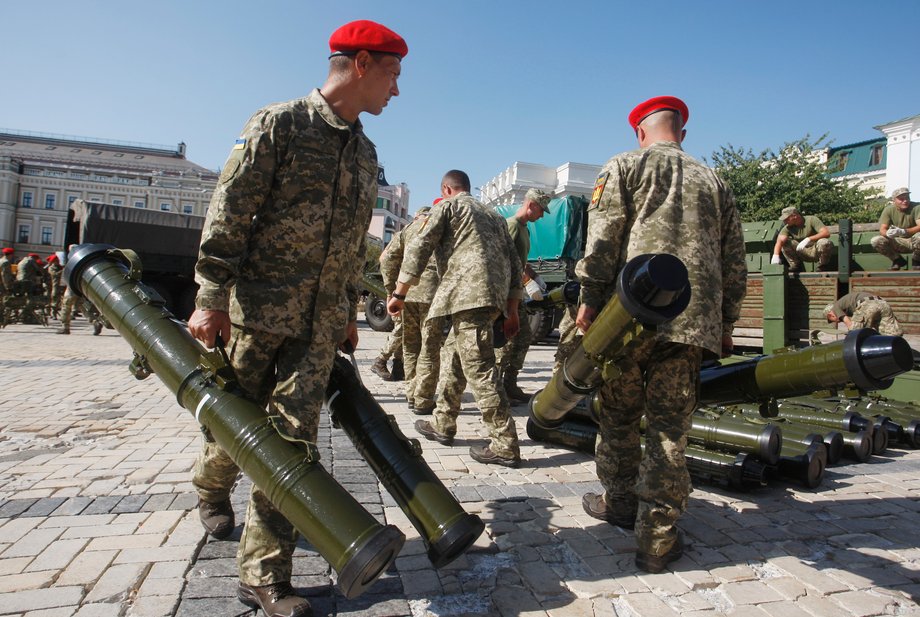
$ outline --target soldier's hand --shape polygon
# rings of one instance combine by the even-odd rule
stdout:
[[[598,314],[597,310],[586,305],[580,305],[575,322],[577,327],[584,333],[586,332],[591,325]]]
[[[733,339],[731,334],[723,334],[721,341],[721,357],[724,358],[731,356],[733,352]]]
[[[781,258],[779,255],[773,255],[770,263],[773,265],[779,265],[782,263]]]
[[[806,237],[798,243],[797,248],[798,252],[808,247],[812,244],[812,241],[810,237]]]
[[[394,297],[390,296],[387,302],[387,312],[391,315],[396,316],[403,310],[404,306],[404,302]]]
[[[519,317],[517,312],[513,312],[507,317],[505,319],[503,323],[503,330],[506,340],[509,340],[515,336],[520,330],[520,324]]]
[[[357,349],[359,337],[358,334],[357,321],[351,321],[346,325],[345,332],[345,338],[341,343],[339,347],[344,353],[353,353],[355,349]]]
[[[225,311],[214,310],[196,309],[188,320],[188,328],[193,337],[200,341],[208,348],[214,348],[216,337],[219,334],[225,342],[230,340],[230,319],[229,314]]]

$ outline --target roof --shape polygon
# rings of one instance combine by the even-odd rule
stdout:
[[[216,180],[217,173],[185,159],[183,144],[171,149],[159,146],[56,135],[13,131],[8,129],[0,129],[0,156],[7,155],[26,163],[51,164],[147,174],[155,171],[178,175],[192,174]]]
[[[864,141],[828,149],[828,176],[833,177],[846,176],[874,171],[885,170],[887,163],[887,137],[880,137]],[[881,148],[880,155],[873,161],[873,149]]]

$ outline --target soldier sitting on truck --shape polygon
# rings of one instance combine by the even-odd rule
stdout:
[[[780,253],[785,257],[789,265],[789,272],[800,272],[804,269],[803,262],[818,262],[818,271],[832,271],[832,262],[834,250],[833,244],[829,239],[830,233],[827,227],[814,215],[803,216],[793,205],[783,209],[779,220],[786,225],[780,230],[775,244],[771,264],[777,265],[781,263]]]
[[[892,203],[886,206],[883,210],[879,220],[879,235],[871,238],[871,245],[878,252],[891,260],[892,264],[889,269],[896,271],[907,267],[907,262],[901,254],[912,253],[912,270],[920,270],[920,215],[920,204],[910,201],[910,190],[906,187],[901,187],[892,192],[891,199]]]
[[[888,303],[883,299],[873,294],[864,292],[851,292],[841,297],[834,303],[828,304],[824,309],[824,314],[828,322],[836,324],[842,321],[849,329],[872,328],[884,335],[897,336],[903,336],[903,329]]]

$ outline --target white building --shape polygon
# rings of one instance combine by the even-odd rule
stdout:
[[[384,169],[381,165],[378,169],[378,196],[376,206],[373,212],[368,232],[382,241],[384,245],[388,244],[392,237],[408,225],[411,221],[408,212],[409,196],[410,192],[408,187],[404,182],[397,185],[390,185],[385,178]]]
[[[887,159],[885,189],[886,196],[891,194],[894,189],[905,186],[911,188],[915,194],[920,192],[920,115],[915,115],[910,117],[890,122],[874,127],[885,135],[887,139]]]
[[[70,204],[77,199],[131,207],[200,215],[205,214],[219,174],[187,160],[185,156],[186,146],[183,142],[175,148],[161,146],[0,129],[0,245],[14,247],[18,258],[29,252],[44,254],[63,249]]]
[[[597,177],[601,169],[600,165],[567,162],[555,168],[518,161],[480,187],[480,200],[487,205],[500,205],[522,203],[525,193],[532,188],[542,189],[555,198],[561,198],[570,195],[577,195],[590,198]]]

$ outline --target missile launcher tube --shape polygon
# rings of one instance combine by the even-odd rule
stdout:
[[[163,306],[162,298],[140,281],[140,263],[132,251],[120,251],[106,245],[78,245],[71,253],[64,272],[70,289],[93,303],[136,352],[132,372],[141,379],[154,372],[175,395],[180,405],[186,408],[283,514],[338,573],[338,583],[344,595],[351,598],[365,591],[392,564],[406,538],[395,526],[383,526],[329,475],[319,462],[315,445],[284,438],[263,408],[242,397],[234,386],[232,375],[215,354],[207,352]]]

